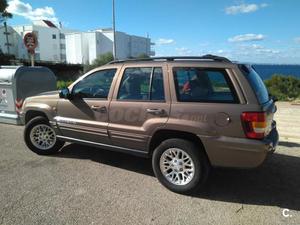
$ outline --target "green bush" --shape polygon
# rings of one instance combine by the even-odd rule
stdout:
[[[84,65],[84,73],[85,73],[95,68],[99,67],[108,63],[112,61],[113,61],[114,57],[113,59],[113,54],[111,52],[107,52],[109,53],[106,53],[97,57],[92,63],[93,64],[88,64]]]
[[[265,80],[265,84],[268,89],[269,93],[273,96],[277,96],[278,100],[285,101],[289,101],[294,100],[300,98],[300,79],[296,77],[292,76],[287,76],[278,74],[274,74],[271,78],[272,79]]]
[[[60,90],[67,87],[75,81],[72,80],[66,80],[68,81],[62,80],[58,80],[57,83],[57,89]]]

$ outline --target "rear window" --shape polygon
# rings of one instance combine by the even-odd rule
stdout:
[[[256,71],[249,65],[239,65],[240,68],[250,84],[260,104],[263,104],[269,101],[269,94],[267,89],[263,81]]]
[[[208,102],[231,103],[238,103],[236,96],[233,86],[225,70],[219,69],[214,69],[191,67],[178,67],[173,69],[175,83],[177,95],[177,100],[183,102]]]

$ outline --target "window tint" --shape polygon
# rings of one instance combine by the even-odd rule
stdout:
[[[72,92],[76,97],[76,95],[82,98],[107,98],[110,88],[113,79],[116,72],[116,69],[108,69],[110,70],[106,70],[98,71],[86,77],[77,83],[74,87],[72,91]]]
[[[251,66],[243,65],[239,65],[240,68],[250,84],[260,104],[261,104],[265,103],[269,101],[269,96],[268,91],[264,83],[260,77],[256,72]]]
[[[233,103],[237,101],[231,83],[225,70],[214,69],[192,68],[174,68],[174,77],[177,95],[178,101],[197,102],[216,102]]]
[[[160,68],[144,67],[146,68],[129,68],[125,69],[122,79],[118,95],[118,99],[123,100],[138,100],[142,101],[157,100],[164,100],[163,80],[162,73],[162,69]]]
[[[151,100],[161,100],[161,101],[165,99],[164,91],[163,78],[163,73],[161,68],[155,68],[154,71],[152,80],[151,95]]]

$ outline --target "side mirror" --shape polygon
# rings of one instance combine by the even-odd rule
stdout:
[[[64,88],[59,92],[59,96],[60,98],[69,99],[71,98],[71,94],[68,88]]]

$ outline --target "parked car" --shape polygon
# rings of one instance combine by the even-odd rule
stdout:
[[[209,174],[210,168],[217,167],[254,168],[262,164],[269,152],[273,152],[278,142],[278,135],[273,117],[276,107],[260,77],[250,65],[234,63],[225,58],[209,55],[199,57],[176,57],[154,58],[139,60],[115,61],[91,71],[60,92],[47,93],[34,97],[27,98],[23,105],[22,116],[23,120],[26,125],[24,135],[25,141],[28,147],[37,154],[52,154],[58,152],[66,142],[74,142],[145,157],[151,157],[154,172],[159,181],[170,190],[180,193],[188,193],[199,189],[204,183]]]

